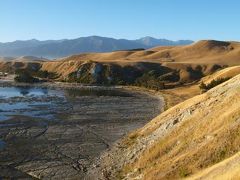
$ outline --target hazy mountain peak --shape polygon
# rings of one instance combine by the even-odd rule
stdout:
[[[40,41],[36,39],[32,39],[24,41],[17,41],[6,43],[0,43],[0,56],[11,56],[15,57],[20,56],[34,56],[50,58],[57,58],[77,54],[91,52],[106,52],[120,50],[135,49],[139,49],[141,48],[146,49],[151,48],[155,46],[159,46],[180,45],[190,44],[194,41],[173,41],[162,39],[158,39],[148,36],[135,40],[120,39],[116,39],[107,37],[95,36],[90,36],[86,37],[81,37],[76,39],[72,39],[52,40]]]

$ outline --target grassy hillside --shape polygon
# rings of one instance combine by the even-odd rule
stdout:
[[[51,71],[55,71],[61,74],[65,79],[67,75],[79,69],[83,63],[89,62],[93,62],[112,65],[113,64],[117,65],[121,67],[130,66],[140,69],[146,65],[161,66],[177,71],[179,75],[180,80],[186,82],[191,81],[202,78],[203,76],[208,75],[224,67],[228,66],[239,65],[240,43],[236,42],[207,41],[206,41],[200,41],[194,44],[183,46],[161,47],[143,51],[121,51],[106,53],[96,53],[82,54],[68,57],[60,60],[56,62],[51,62],[43,63],[43,70]]]
[[[47,71],[53,73],[58,74],[59,80],[69,80],[69,75],[76,74],[83,68],[85,69],[86,64],[91,64],[86,72],[91,72],[93,67],[97,64],[106,68],[102,68],[103,71],[108,70],[110,74],[118,74],[130,76],[132,76],[131,71],[137,72],[138,76],[136,77],[131,77],[135,80],[151,70],[157,71],[157,77],[162,81],[168,81],[164,83],[175,83],[176,81],[179,83],[186,83],[201,79],[203,77],[211,74],[218,70],[228,66],[238,65],[240,63],[239,59],[240,49],[240,43],[236,42],[223,42],[210,40],[212,41],[200,41],[191,45],[164,47],[158,47],[147,50],[143,50],[119,51],[107,53],[87,53],[63,58],[56,61],[36,61],[32,64],[34,62],[25,60],[30,58],[19,58],[13,61],[0,61],[0,70],[10,70],[18,68],[28,68],[32,69],[32,65],[38,64],[42,71]],[[106,79],[111,79],[115,77],[106,77],[102,81],[106,82]],[[124,82],[124,78],[119,80]],[[165,74],[164,78],[159,76],[161,76]],[[100,73],[104,75],[104,72]]]
[[[105,176],[118,178],[155,179],[171,179],[189,177],[234,155],[238,153],[240,149],[239,142],[240,138],[239,134],[240,126],[239,120],[240,116],[240,75],[239,75],[201,95],[192,98],[169,109],[154,119],[145,126],[127,137],[102,158],[103,160],[101,163],[104,167]],[[230,168],[229,172],[233,171],[238,172],[237,167]],[[221,168],[221,165],[217,165]]]
[[[72,56],[64,59],[66,61],[70,60],[79,61],[92,60],[100,62],[105,61],[103,62],[116,61],[132,61],[130,62],[137,61],[143,61],[165,63],[178,63],[201,64],[211,64],[215,63],[220,64],[226,64],[228,65],[239,64],[240,42],[230,42],[216,41],[210,40],[208,41],[200,41],[191,45],[180,46],[160,47],[155,48],[142,51],[120,51],[105,53],[91,53]]]
[[[237,177],[239,158],[237,154],[240,150],[240,137],[239,133],[240,127],[240,67],[234,65],[239,65],[240,43],[235,42],[205,41],[201,41],[191,45],[176,47],[159,47],[144,51],[122,51],[107,53],[92,53],[73,56],[53,61],[44,62],[40,61],[0,61],[0,71],[14,72],[18,69],[26,69],[37,74],[43,72],[54,74],[57,80],[90,84],[96,84],[113,85],[117,84],[126,85],[137,85],[149,88],[161,87],[163,93],[166,100],[167,110],[137,131],[130,134],[111,150],[103,156],[100,165],[101,174],[107,178],[114,179],[119,178],[134,179],[174,179],[187,177],[191,178],[208,177],[222,177],[219,175]],[[200,95],[199,82],[207,84],[222,78],[231,79],[215,87]]]

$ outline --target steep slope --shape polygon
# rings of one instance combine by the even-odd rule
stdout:
[[[181,178],[192,175],[221,161],[237,153],[240,149],[239,141],[240,139],[239,133],[240,127],[240,74],[230,80],[216,87],[204,94],[197,96],[169,109],[137,131],[131,134],[112,149],[109,153],[105,154],[102,158],[101,164],[104,176],[109,178],[146,179],[166,179]]]
[[[206,84],[210,83],[213,80],[215,80],[223,78],[231,78],[239,74],[240,74],[240,66],[231,66],[233,67],[226,68],[211,75],[207,76],[202,79],[202,81]]]
[[[234,67],[230,67],[222,69],[212,74],[208,75],[204,77],[196,83],[191,83],[191,84],[178,87],[164,90],[161,91],[162,95],[163,95],[166,102],[166,109],[167,109],[174,106],[174,105],[178,104],[183,101],[191,98],[202,93],[201,92],[200,86],[201,82],[205,82],[203,83],[208,84],[213,80],[216,80],[220,78],[232,78],[240,74],[240,66],[232,66]]]
[[[199,173],[187,179],[192,180],[198,180],[202,179],[209,180],[213,179],[218,180],[223,180],[221,179],[228,180],[236,180],[240,179],[240,167],[239,163],[240,161],[240,157],[239,152],[233,156],[213,166],[206,169]]]

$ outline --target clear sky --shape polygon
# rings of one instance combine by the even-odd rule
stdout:
[[[240,0],[0,0],[0,42],[5,42],[17,40],[23,40],[36,38],[40,40],[74,38],[85,36],[95,35],[118,38],[134,39],[145,36],[152,36],[158,38],[165,38],[173,40],[184,39],[198,40],[203,39],[234,40],[240,41]]]

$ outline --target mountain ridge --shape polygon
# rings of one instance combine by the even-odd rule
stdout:
[[[49,40],[40,41],[36,39],[32,39],[24,41],[20,40],[14,41],[15,42],[0,43],[0,56],[10,56],[14,57],[21,56],[36,56],[48,58],[58,58],[82,53],[101,52],[108,52],[121,50],[138,49],[148,49],[157,46],[167,46],[186,45],[194,42],[190,40],[184,40],[174,41],[163,39],[157,39],[149,36],[134,40],[122,39],[116,39],[107,37],[95,36],[89,36],[87,37],[82,37],[74,39]]]

